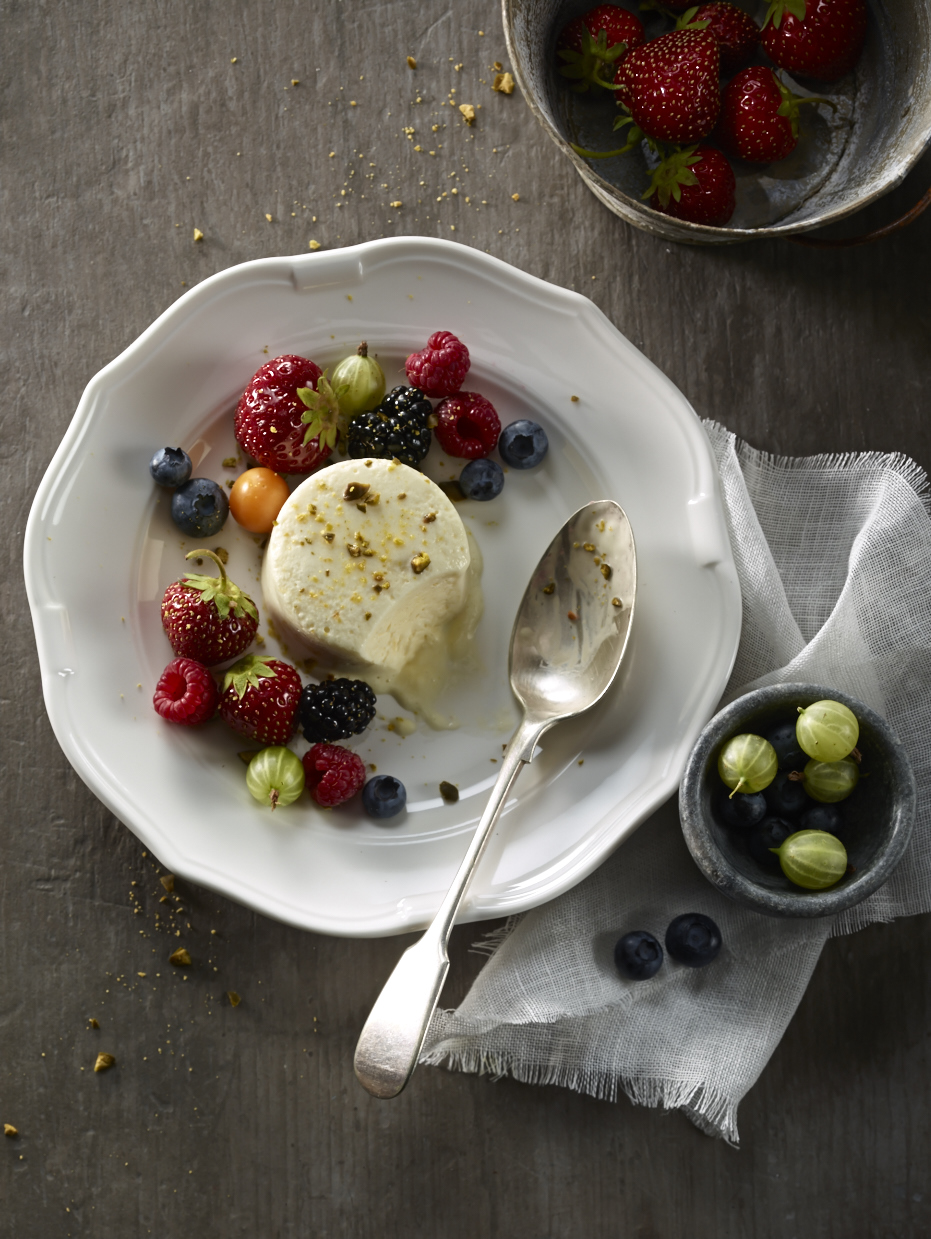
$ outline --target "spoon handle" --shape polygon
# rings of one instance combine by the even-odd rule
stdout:
[[[512,785],[523,766],[532,760],[534,748],[549,722],[532,722],[524,717],[502,758],[502,765],[482,817],[443,903],[421,939],[405,951],[375,1002],[358,1042],[353,1063],[358,1080],[373,1095],[387,1100],[401,1092],[413,1072],[449,966],[447,946],[458,909]]]

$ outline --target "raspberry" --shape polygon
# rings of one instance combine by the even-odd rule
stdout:
[[[376,697],[374,692],[364,681],[341,678],[316,685],[308,685],[302,690],[298,712],[298,720],[306,739],[312,743],[339,740],[364,731],[376,714]]]
[[[470,362],[468,349],[451,332],[441,331],[431,335],[424,349],[409,356],[405,365],[406,373],[411,385],[431,397],[445,397],[459,391],[469,369]]]
[[[206,666],[190,658],[175,658],[168,664],[159,678],[153,698],[154,708],[163,719],[184,725],[194,725],[205,721],[213,716],[216,711],[219,694],[215,683]]]
[[[317,743],[304,754],[302,760],[305,776],[305,784],[313,799],[323,807],[334,807],[348,800],[361,789],[365,781],[365,765],[358,755],[338,745]]]
[[[485,397],[473,392],[463,392],[442,401],[436,411],[437,418],[436,437],[444,451],[451,456],[472,459],[486,457],[496,446],[501,429],[500,421],[494,407]]]

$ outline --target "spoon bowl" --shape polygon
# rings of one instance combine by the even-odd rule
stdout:
[[[449,966],[447,947],[456,914],[512,785],[523,766],[533,760],[541,737],[555,722],[573,717],[598,702],[613,682],[628,645],[636,591],[636,555],[631,527],[621,506],[604,499],[584,506],[569,518],[544,553],[527,586],[512,630],[509,660],[510,685],[523,708],[523,717],[506,750],[486,808],[444,901],[424,936],[404,953],[383,988],[359,1037],[354,1062],[357,1079],[374,1096],[387,1099],[401,1092],[413,1072]]]
[[[631,529],[623,510],[611,501],[594,501],[576,512],[559,531],[537,565],[520,604],[511,637],[509,673],[513,690],[526,715],[555,722],[587,710],[608,690],[623,657],[630,630],[636,586],[636,557]]]

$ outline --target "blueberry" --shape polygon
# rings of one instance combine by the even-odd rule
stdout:
[[[684,965],[695,968],[702,967],[710,963],[717,957],[722,945],[721,932],[713,920],[703,914],[697,913],[686,913],[675,918],[667,929],[665,937],[665,947],[671,958]]]
[[[164,487],[174,489],[180,486],[190,478],[192,470],[192,463],[190,457],[180,448],[165,447],[156,452],[149,465],[150,474],[156,483]]]
[[[399,780],[389,775],[375,775],[365,785],[362,792],[363,807],[369,815],[376,818],[388,818],[394,816],[404,808],[406,803],[406,789]]]
[[[805,790],[802,782],[791,780],[789,771],[780,771],[762,794],[766,800],[770,813],[778,817],[796,817],[814,802]]]
[[[773,816],[766,818],[751,829],[746,838],[748,852],[761,867],[768,872],[781,873],[779,858],[769,849],[778,847],[798,828],[781,818]]]
[[[772,745],[776,752],[780,770],[801,770],[809,759],[799,745],[796,734],[796,724],[794,720],[790,720],[775,727],[767,733],[764,738]]]
[[[845,822],[844,814],[840,804],[834,803],[820,803],[814,802],[802,815],[799,821],[798,829],[815,830],[821,830],[837,836],[842,832]]]
[[[662,947],[657,939],[647,931],[640,930],[629,932],[619,939],[614,948],[614,961],[621,975],[631,980],[645,980],[654,976],[661,966],[664,958]]]
[[[171,515],[174,522],[184,533],[196,538],[204,538],[212,536],[221,530],[228,516],[229,506],[227,496],[221,487],[212,480],[201,478],[192,478],[177,489],[171,498]]]
[[[716,809],[716,815],[722,824],[730,828],[744,829],[754,826],[763,819],[767,811],[767,804],[763,793],[736,793],[730,796],[725,792],[719,798]]]
[[[463,469],[459,478],[459,485],[466,498],[481,501],[488,501],[500,494],[504,484],[504,476],[500,465],[489,459],[482,458],[469,461]]]
[[[517,469],[527,469],[538,465],[546,456],[548,449],[548,439],[544,430],[536,423],[527,419],[522,419],[509,424],[501,432],[497,445],[500,456],[509,467]]]

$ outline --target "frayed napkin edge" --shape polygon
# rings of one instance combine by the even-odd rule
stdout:
[[[455,1049],[441,1043],[420,1057],[419,1063],[462,1073],[488,1076],[493,1082],[508,1077],[525,1084],[559,1086],[603,1101],[616,1102],[621,1090],[633,1104],[668,1111],[680,1111],[704,1134],[722,1139],[733,1148],[740,1148],[736,1121],[737,1105],[731,1099],[701,1083],[675,1082],[653,1078],[636,1078],[550,1065],[529,1064],[504,1052],[487,1053],[474,1049]]]
[[[741,466],[751,465],[788,471],[811,470],[850,470],[858,472],[887,469],[901,477],[915,493],[925,510],[931,515],[931,482],[925,469],[904,452],[858,451],[819,454],[807,456],[785,456],[771,453],[755,448],[713,419],[702,419],[702,425],[710,439],[723,438],[730,441]]]

